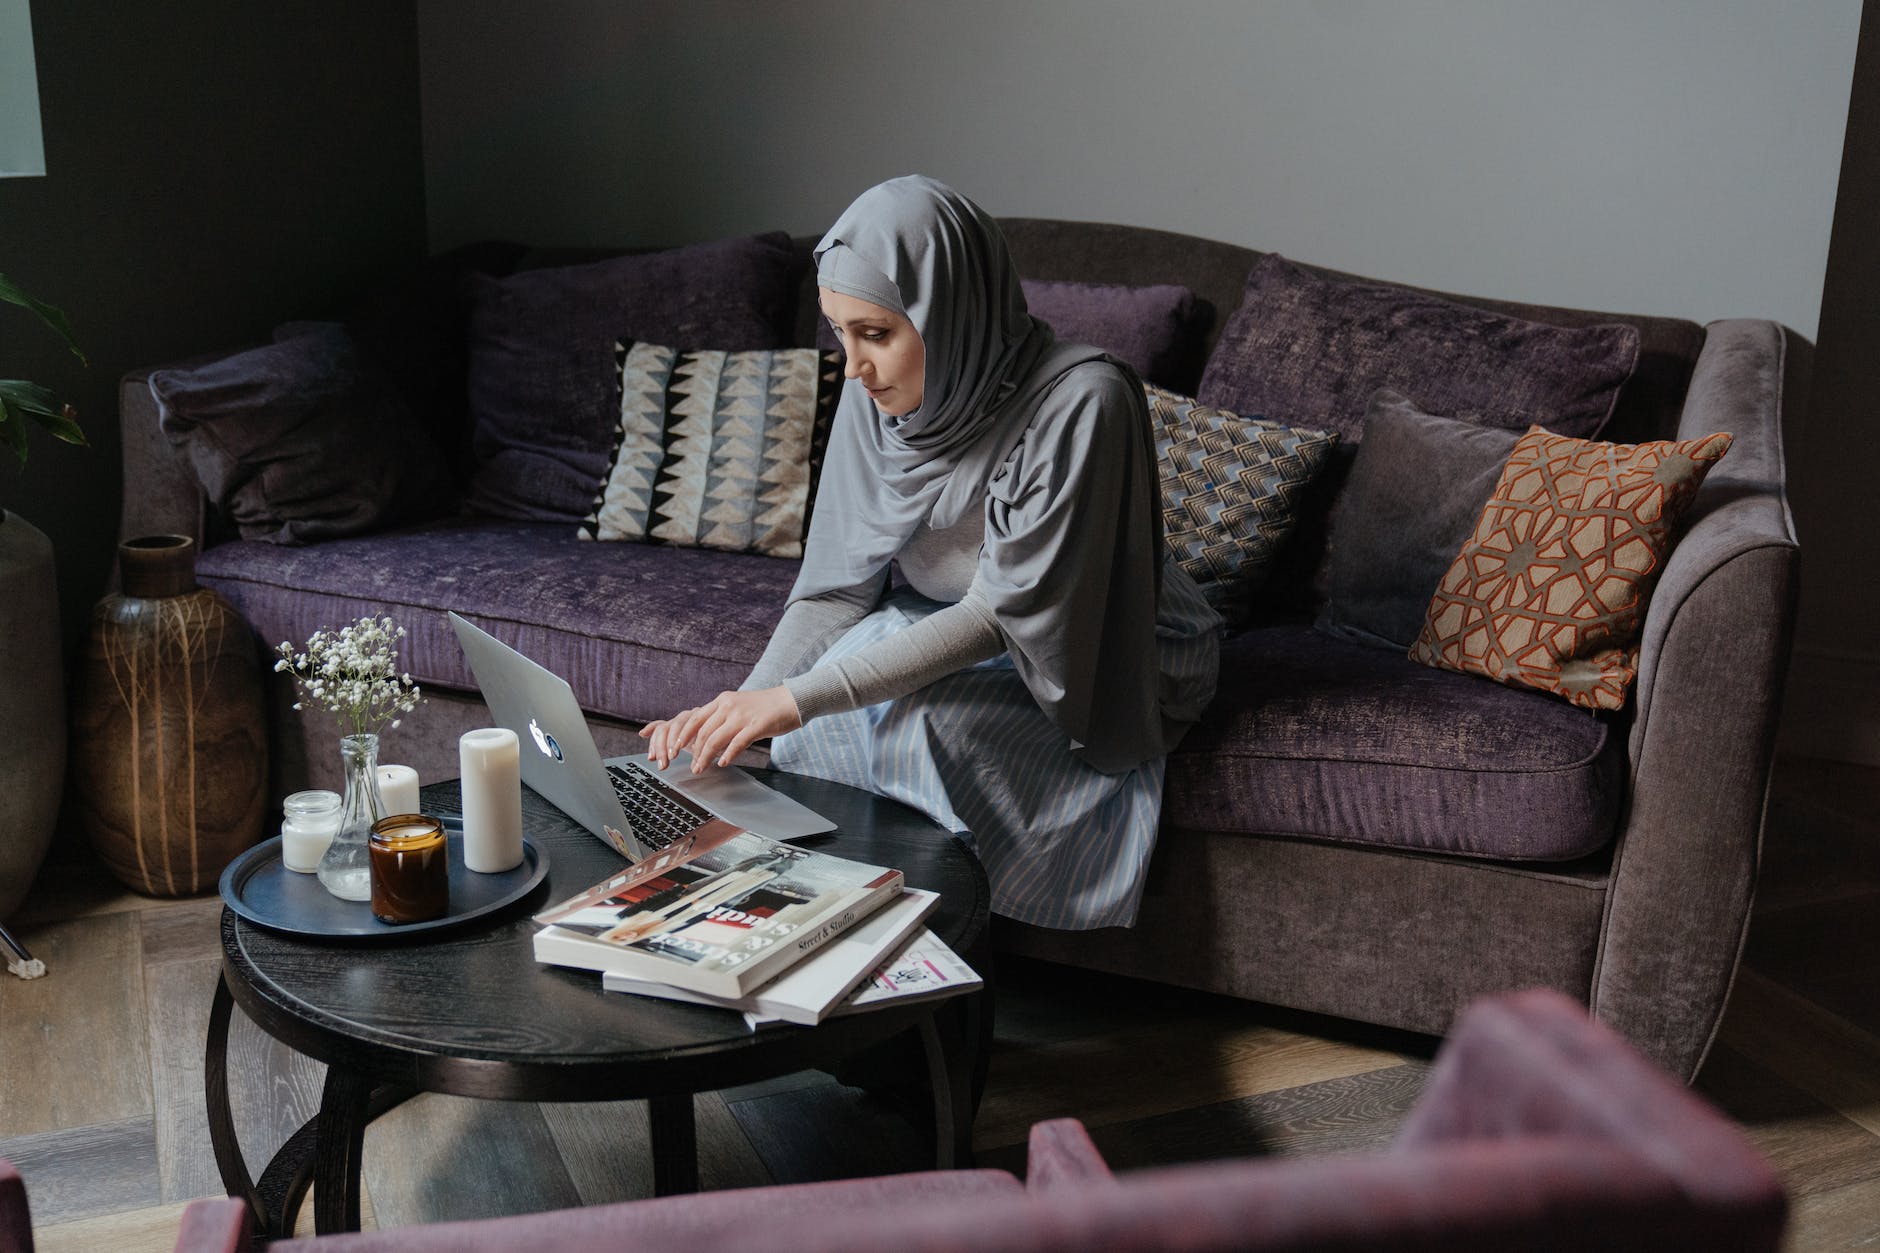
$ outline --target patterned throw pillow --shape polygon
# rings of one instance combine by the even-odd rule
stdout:
[[[1294,527],[1300,495],[1325,463],[1338,437],[1325,431],[1296,428],[1207,406],[1151,385],[1145,386],[1156,435],[1165,544],[1231,626],[1247,622],[1253,597],[1279,549]]]
[[[1420,663],[1552,693],[1586,709],[1621,709],[1636,673],[1638,645],[1648,597],[1670,549],[1670,532],[1712,466],[1727,452],[1733,438],[1724,432],[1689,441],[1621,445],[1560,437],[1533,426],[1517,443],[1473,533],[1439,584],[1410,658]]]
[[[800,559],[828,432],[840,392],[841,376],[836,356],[807,348],[752,351],[683,351],[647,343],[616,344],[620,384],[618,420],[606,477],[579,534],[587,540],[638,540]]]

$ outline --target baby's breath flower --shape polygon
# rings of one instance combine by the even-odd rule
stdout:
[[[293,674],[302,698],[334,713],[351,734],[365,734],[400,725],[400,715],[411,713],[421,701],[420,690],[409,674],[397,669],[397,642],[408,634],[388,617],[376,619],[366,617],[336,631],[321,629],[310,635],[304,652],[297,652],[290,642],[278,644],[275,671]]]

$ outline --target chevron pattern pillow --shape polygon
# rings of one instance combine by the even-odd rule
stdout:
[[[823,456],[842,381],[838,355],[810,349],[743,351],[689,351],[638,342],[615,344],[620,379],[618,417],[607,472],[578,534],[589,540],[633,540],[800,559]]]
[[[1165,544],[1230,626],[1243,625],[1250,616],[1252,601],[1283,542],[1293,530],[1303,492],[1324,467],[1338,437],[1326,431],[1293,427],[1212,407],[1151,385],[1145,385],[1157,443]]]

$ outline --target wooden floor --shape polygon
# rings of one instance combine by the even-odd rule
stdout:
[[[220,1191],[208,1146],[202,1094],[203,1036],[217,966],[216,899],[156,903],[118,890],[82,852],[67,851],[47,866],[14,928],[52,972],[31,983],[0,976],[0,1154],[18,1164],[28,1184],[41,1250],[170,1250],[185,1202]],[[1117,1168],[1230,1156],[1311,1154],[1386,1142],[1421,1088],[1434,1040],[1010,959],[1001,965],[996,1050],[973,1140],[983,1163],[1021,1170],[1026,1127],[1043,1116],[1078,1115]],[[1787,760],[1778,769],[1758,909],[1744,970],[1699,1088],[1744,1125],[1785,1174],[1795,1203],[1792,1249],[1839,1249],[1880,1243],[1880,836],[1880,769]],[[642,1197],[651,1191],[640,1105],[517,1105],[425,1096],[391,1113],[368,1130],[364,1171],[369,1224],[389,1226]],[[699,1099],[701,1178],[716,1188],[921,1168],[927,1150],[909,1121],[877,1099],[813,1073]],[[321,1069],[262,1037],[237,1014],[230,1059],[243,1141],[254,1172],[317,1104]]]

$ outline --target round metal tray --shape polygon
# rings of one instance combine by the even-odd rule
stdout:
[[[463,864],[461,819],[449,815],[443,818],[448,846],[449,913],[440,918],[420,923],[386,924],[372,914],[369,901],[348,901],[335,897],[322,886],[315,874],[290,871],[282,863],[279,836],[248,849],[225,869],[218,884],[224,904],[243,919],[278,932],[331,941],[391,941],[424,937],[497,913],[527,896],[547,877],[548,856],[525,834],[523,862],[512,870],[490,874],[469,871]]]

